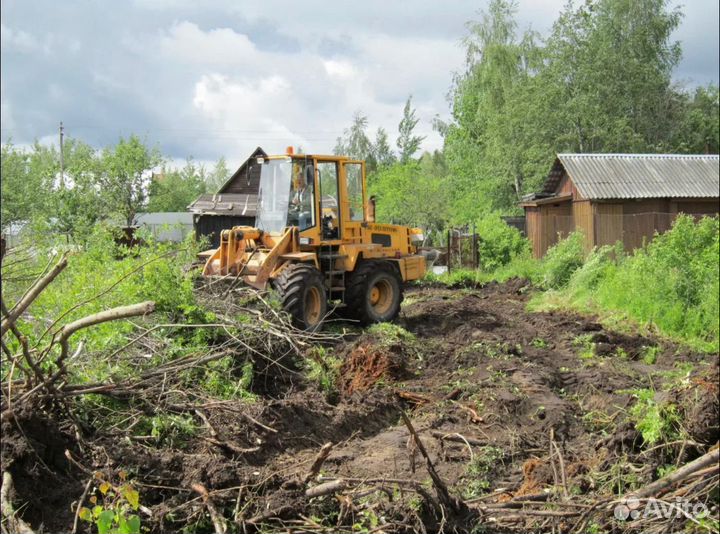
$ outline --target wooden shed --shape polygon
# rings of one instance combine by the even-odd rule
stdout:
[[[533,255],[537,258],[542,257],[549,247],[574,230],[582,230],[586,237],[586,247],[590,248],[622,241],[627,250],[639,247],[656,233],[668,230],[677,214],[682,212],[696,216],[717,215],[720,209],[719,155],[596,154],[558,154],[541,191],[526,196],[521,203],[526,215],[526,233],[532,243]]]
[[[219,247],[219,238],[221,230],[241,225],[254,226],[257,210],[257,199],[260,177],[260,166],[255,163],[257,157],[268,157],[262,148],[258,147],[250,156],[220,188],[215,194],[203,194],[189,206],[188,210],[193,213],[193,223],[195,235],[199,238],[207,235],[213,248]]]

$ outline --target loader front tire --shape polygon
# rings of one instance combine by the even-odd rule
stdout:
[[[294,326],[303,330],[314,331],[318,330],[327,312],[327,297],[322,273],[313,266],[299,263],[290,266],[283,271],[273,283],[280,296],[283,307],[290,315]]]
[[[391,321],[397,317],[403,297],[400,277],[393,265],[388,261],[377,260],[379,261],[362,261],[354,271],[348,275],[348,280],[345,294],[346,314],[366,325],[375,323]]]

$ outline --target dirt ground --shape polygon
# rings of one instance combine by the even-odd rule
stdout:
[[[691,461],[718,441],[718,356],[695,353],[667,340],[608,331],[593,318],[567,313],[530,313],[525,311],[531,288],[521,280],[474,289],[433,287],[412,288],[407,292],[398,324],[413,336],[389,328],[352,334],[330,350],[343,359],[336,395],[327,394],[298,376],[273,388],[262,388],[256,401],[211,402],[202,408],[206,432],[185,445],[157,444],[124,434],[121,427],[110,433],[81,435],[59,415],[19,414],[14,421],[3,422],[2,465],[13,475],[24,520],[49,532],[72,529],[74,508],[94,470],[113,480],[125,470],[140,492],[143,525],[155,531],[213,532],[208,505],[192,484],[201,484],[208,490],[211,506],[227,519],[231,531],[323,531],[323,527],[368,532],[455,530],[459,532],[549,529],[568,532],[573,524],[541,516],[519,525],[487,518],[472,505],[538,499],[563,492],[580,497],[616,495],[653,480],[663,465]],[[653,448],[646,446],[628,415],[636,389],[654,388],[657,402],[672,401],[679,409],[678,425],[686,431],[684,443]],[[452,494],[468,503],[460,512],[442,517],[423,498],[434,489],[426,464],[400,415],[407,413],[440,478]],[[338,478],[352,485],[334,494],[309,499],[306,489]],[[321,446],[329,441],[334,444],[318,475],[304,481]],[[655,364],[646,363],[647,347],[657,347]],[[553,443],[560,452],[550,461]],[[78,532],[89,531],[87,524],[80,524]]]

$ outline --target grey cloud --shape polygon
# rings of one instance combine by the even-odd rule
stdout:
[[[115,143],[120,135],[139,133],[170,157],[181,160],[190,155],[201,160],[214,160],[224,153],[230,161],[242,159],[242,152],[259,144],[279,151],[292,139],[303,139],[307,149],[329,151],[357,108],[368,114],[372,129],[383,125],[394,137],[405,98],[411,93],[423,117],[448,116],[447,94],[453,71],[462,67],[463,54],[458,45],[468,20],[478,19],[477,10],[487,4],[468,0],[414,3],[369,0],[362,2],[328,2],[317,0],[295,4],[280,0],[198,2],[182,0],[137,0],[132,3],[91,2],[86,0],[55,2],[38,0],[34,2],[2,2],[2,138],[21,143],[56,134],[58,122],[63,119],[69,134],[99,147]],[[717,2],[690,2],[678,36],[686,51],[676,76],[701,82],[717,81],[718,47]],[[202,43],[208,44],[214,30],[227,28],[238,44],[245,35],[253,50],[218,49],[211,58],[203,49],[192,62],[187,55],[170,56],[163,52],[161,38],[170,36],[174,27],[188,22],[199,30]],[[546,31],[562,8],[565,0],[522,0],[518,13],[519,27]],[[226,100],[274,76],[289,84],[288,96],[254,95],[255,109]],[[207,95],[206,109],[194,104],[199,84],[209,75],[222,75],[224,82]],[[429,118],[419,126],[429,132]]]

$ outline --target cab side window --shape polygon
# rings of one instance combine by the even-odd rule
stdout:
[[[320,215],[322,223],[322,235],[323,239],[339,239],[340,212],[340,207],[338,195],[338,170],[336,162],[318,162],[318,167],[320,186]]]
[[[362,177],[362,165],[359,163],[346,163],[345,166],[347,184],[349,211],[349,219],[352,221],[364,221],[363,204]]]

